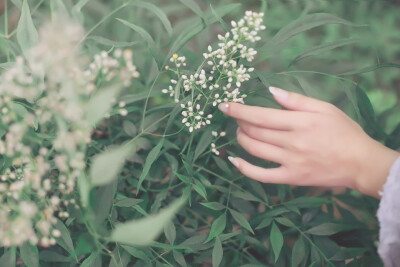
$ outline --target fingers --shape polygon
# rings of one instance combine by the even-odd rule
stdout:
[[[288,144],[291,140],[290,139],[289,132],[287,131],[283,131],[259,127],[253,124],[249,123],[245,121],[238,120],[237,123],[241,130],[247,135],[253,139],[281,147],[283,147]]]
[[[327,102],[322,101],[312,98],[304,96],[303,95],[291,92],[278,88],[274,87],[270,87],[269,89],[271,93],[274,97],[277,102],[289,110],[298,111],[315,112],[319,113],[323,112],[327,112],[331,113],[336,111],[337,109],[335,106]]]
[[[285,130],[290,130],[296,127],[301,121],[301,114],[285,110],[274,109],[270,108],[266,108],[254,106],[250,106],[232,102],[230,103],[223,103],[219,105],[219,109],[224,113],[229,116],[239,120],[246,121],[252,124],[262,127],[274,129]]]
[[[239,143],[247,152],[256,157],[282,164],[285,158],[286,153],[283,149],[277,146],[270,144],[254,139],[250,137],[243,131],[240,128],[237,134],[237,139]]]
[[[229,157],[229,159],[238,169],[242,174],[250,178],[264,183],[285,184],[289,184],[290,182],[288,173],[287,168],[283,167],[267,169],[263,168],[253,165],[242,159],[238,158]]]

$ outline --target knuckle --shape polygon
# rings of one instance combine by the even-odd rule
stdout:
[[[332,112],[337,112],[339,110],[334,104],[330,103],[327,102],[325,106],[326,110]]]
[[[292,142],[292,149],[299,152],[306,152],[308,149],[308,145],[305,141],[300,139],[301,140],[296,140]],[[303,161],[302,157],[296,157],[295,161]]]
[[[257,136],[257,129],[253,126],[247,126],[245,130],[247,135],[251,137],[253,137]]]
[[[257,156],[258,154],[258,148],[256,146],[249,144],[245,146],[244,147],[248,153],[254,156]]]
[[[320,126],[321,124],[321,120],[317,117],[311,117],[304,125],[305,130],[309,131],[313,131],[317,130]]]

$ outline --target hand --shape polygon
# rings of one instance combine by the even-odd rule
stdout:
[[[261,182],[308,186],[343,186],[354,189],[366,194],[379,198],[379,192],[386,180],[391,166],[400,154],[387,148],[368,136],[359,125],[332,104],[314,99],[273,87],[269,88],[277,102],[288,110],[283,110],[243,105],[236,103],[222,103],[219,107],[222,112],[236,119],[239,126],[237,136],[239,144],[248,152],[254,156],[281,164],[279,168],[265,169],[251,164],[240,158],[229,157],[230,161],[245,175]]]

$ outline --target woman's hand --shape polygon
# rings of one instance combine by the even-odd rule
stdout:
[[[223,103],[219,107],[222,112],[236,119],[239,126],[237,136],[239,144],[247,151],[254,156],[281,164],[279,168],[265,169],[253,165],[240,158],[229,158],[234,165],[245,175],[251,178],[262,182],[309,186],[345,186],[375,197],[379,199],[379,192],[385,182],[391,166],[395,160],[400,154],[387,148],[368,136],[359,125],[332,104],[317,100],[276,88],[271,86],[270,90],[277,102],[288,110],[282,110],[243,105],[236,103]]]

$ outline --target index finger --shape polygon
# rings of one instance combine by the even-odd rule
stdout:
[[[296,128],[296,126],[300,124],[302,115],[301,112],[294,111],[282,110],[271,108],[267,108],[255,106],[251,106],[237,103],[229,102],[231,103],[221,103],[218,108],[225,114],[236,119],[240,120],[256,125],[260,127],[276,129],[283,130],[291,130]]]

